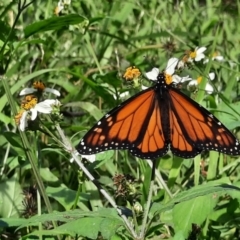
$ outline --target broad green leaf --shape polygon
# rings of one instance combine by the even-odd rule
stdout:
[[[0,183],[0,216],[5,218],[16,217],[20,215],[22,210],[23,210],[23,206],[22,202],[24,198],[24,196],[20,185],[17,179],[14,175],[12,178]]]
[[[4,132],[3,134],[4,136],[11,145],[12,148],[17,152],[18,156],[25,157],[25,152],[23,148],[22,141],[20,137],[21,136],[16,133],[12,132]]]
[[[86,25],[88,24],[88,20],[84,17],[77,14],[69,14],[69,15],[57,17],[58,16],[51,17],[51,18],[36,22],[32,23],[34,24],[29,25],[24,29],[24,33],[26,38],[34,34],[47,31],[54,30],[56,31],[57,30],[61,29],[70,25],[74,25],[86,22],[85,26]]]
[[[183,231],[185,237],[187,237],[188,233],[191,231],[193,223],[199,225],[201,225],[206,219],[213,210],[216,205],[217,204],[219,195],[214,193],[215,194],[210,194],[203,196],[197,197],[190,200],[179,203],[174,206],[173,211],[173,219],[174,227],[175,231]]]
[[[174,235],[173,240],[186,240],[186,237],[185,239],[183,231],[179,231]]]
[[[76,196],[76,192],[68,188],[63,184],[62,183],[60,187],[52,187],[48,186],[46,189],[48,196],[53,198],[61,204],[66,210],[70,210],[73,205],[75,201]]]
[[[13,122],[13,118],[10,117],[5,115],[6,114],[0,113],[0,117],[1,121],[5,124],[10,124],[8,123]]]
[[[38,225],[39,223],[43,223],[48,222],[50,218],[52,221],[71,222],[78,219],[88,217],[93,219],[94,218],[99,218],[106,219],[104,218],[115,220],[119,222],[122,222],[122,220],[118,215],[115,209],[109,208],[101,208],[97,211],[83,211],[78,209],[66,211],[64,212],[55,212],[48,214],[43,214],[39,216],[37,215],[27,219],[5,218],[1,219],[3,226],[6,226],[6,224],[10,226],[20,226],[20,228],[23,228],[29,225]]]
[[[92,183],[92,181],[85,181],[85,187],[88,193],[89,192],[91,194],[89,199],[91,206],[92,209],[95,210],[96,210],[102,207],[103,206],[102,203],[99,193],[98,189],[95,184]]]
[[[97,239],[99,233],[101,233],[104,240],[105,239],[110,239],[115,233],[117,229],[121,226],[122,226],[122,221],[119,220],[115,218],[116,219],[107,219],[102,217],[98,217],[97,216],[93,217],[86,217],[72,221],[68,223],[62,225],[52,230],[46,230],[33,232],[34,235],[41,235],[39,234],[48,235],[59,235],[57,234],[65,235],[69,235],[74,236],[78,235],[92,239]]]
[[[50,168],[40,168],[40,174],[43,179],[43,181],[50,182],[54,183],[55,181],[55,183],[59,181],[59,179],[48,169]]]
[[[165,212],[165,211],[173,209],[173,207],[177,204],[194,199],[198,197],[203,196],[210,194],[215,194],[219,195],[230,194],[230,195],[240,191],[240,188],[236,186],[226,184],[222,184],[214,182],[209,182],[207,183],[202,185],[196,186],[186,191],[184,191],[180,193],[166,204],[153,203],[151,210],[150,210],[152,214],[155,214]]]

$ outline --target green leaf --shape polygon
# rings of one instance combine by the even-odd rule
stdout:
[[[44,181],[54,183],[55,181],[55,183],[59,181],[59,179],[48,169],[50,168],[40,168],[40,174]]]
[[[28,220],[24,218],[1,218],[0,225],[0,227],[14,227],[22,225],[25,225]]]
[[[178,231],[174,236],[173,240],[185,240],[186,238],[185,239],[183,231]]]
[[[77,210],[62,212],[56,212],[48,214],[44,214],[40,216],[35,216],[28,219],[18,219],[14,218],[12,219],[6,218],[2,218],[0,222],[0,226],[4,227],[9,226],[15,227],[20,226],[19,228],[24,228],[24,227],[37,225],[41,223],[49,222],[50,218],[52,221],[67,222],[56,229],[35,232],[31,233],[35,235],[42,234],[50,235],[65,234],[75,236],[76,234],[94,239],[96,239],[100,231],[104,237],[104,239],[109,238],[113,235],[120,226],[123,226],[123,221],[118,215],[115,209],[107,208],[100,208],[99,210],[94,212]]]
[[[21,210],[23,210],[23,207],[22,202],[24,198],[22,190],[20,185],[18,182],[16,177],[15,176],[1,183],[0,184],[0,190],[1,188],[0,195],[0,216],[5,218],[16,217],[20,215]]]
[[[22,141],[19,134],[12,132],[4,132],[3,134],[4,136],[11,145],[11,146],[18,154],[18,156],[24,157],[26,156],[25,153],[22,143]]]
[[[52,230],[50,230],[36,231],[28,235],[69,235],[74,237],[74,236],[78,235],[84,237],[86,237],[92,239],[97,239],[97,238],[99,234],[103,229],[101,227],[103,220],[102,218],[86,218],[88,217],[80,219],[62,225]],[[112,221],[112,226],[107,226],[109,227],[108,228],[104,230],[104,236],[110,236],[110,237],[115,234],[111,232],[114,232],[115,232],[118,225],[116,224],[114,231],[110,228],[114,225],[114,221]]]
[[[6,114],[0,113],[0,118],[3,123],[8,124],[11,122],[13,122],[13,118],[10,117],[5,115]]]
[[[74,25],[79,24],[85,21],[87,26],[88,21],[86,18],[77,14],[69,14],[69,15],[57,17],[58,16],[55,16],[51,18],[36,22],[28,26],[24,29],[24,33],[26,38],[32,35],[37,33],[42,32],[53,30],[58,30],[64,27],[66,27],[70,25]]]
[[[85,181],[85,187],[87,191],[87,192],[91,193],[89,201],[90,201],[91,207],[93,210],[97,210],[100,207],[102,207],[102,203],[99,193],[98,188],[94,185],[92,181]]]
[[[105,83],[107,83],[115,88],[120,87],[122,83],[122,80],[118,79],[117,76],[117,72],[115,71],[111,71],[113,72],[110,72],[104,75],[100,75],[96,77],[100,79]]]
[[[208,195],[197,197],[193,199],[177,204],[175,206],[173,209],[173,219],[174,227],[175,231],[179,231],[182,230],[184,234],[186,238],[188,234],[191,231],[193,223],[199,225],[201,225],[206,219],[213,210],[216,205],[218,201],[218,195],[212,194],[208,194]]]
[[[73,205],[75,201],[76,196],[76,192],[68,188],[63,184],[62,183],[60,187],[52,187],[48,186],[46,189],[48,196],[53,198],[61,204],[66,210],[70,210]]]
[[[111,213],[113,213],[112,209],[106,209],[106,211],[102,211],[102,209],[99,211],[95,212],[91,212],[91,216],[81,218],[76,220],[72,220],[72,221],[62,225],[52,230],[48,230],[38,231],[33,232],[34,235],[57,235],[59,234],[75,236],[78,235],[92,239],[97,239],[97,238],[100,232],[104,240],[105,239],[110,239],[115,233],[118,228],[123,225],[122,221],[116,214],[114,210],[114,215]],[[71,219],[71,214],[69,214],[68,218]],[[105,214],[100,214],[103,213]]]
[[[226,194],[226,193],[231,195],[235,193],[236,192],[240,191],[240,188],[236,186],[225,184],[226,183],[221,184],[215,181],[211,182],[208,182],[207,184],[196,186],[186,191],[184,191],[180,193],[170,201],[168,203],[164,204],[154,203],[151,208],[151,214],[155,214],[165,212],[165,211],[173,209],[173,207],[177,204],[187,201],[191,200],[198,197],[203,196],[210,194],[215,194],[222,195]]]

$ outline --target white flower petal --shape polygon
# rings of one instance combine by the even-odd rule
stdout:
[[[56,99],[47,99],[42,102],[40,103],[43,103],[47,105],[52,106],[52,105],[55,106],[61,105],[60,101]]]
[[[177,58],[170,58],[168,61],[167,65],[166,70],[165,69],[166,74],[171,75],[173,75],[175,71],[175,69],[179,61],[179,59]]]
[[[38,89],[30,88],[25,88],[18,94],[21,96],[31,94],[38,91],[36,90]]]
[[[31,108],[33,109],[30,109],[31,113],[31,119],[32,121],[36,119],[37,115],[37,110],[35,108]]]
[[[146,77],[150,80],[155,81],[157,80],[157,76],[159,75],[159,69],[155,67],[156,68],[154,68],[150,71],[146,73],[145,72]]]
[[[96,155],[94,154],[92,155],[81,155],[83,159],[84,158],[88,160],[88,161],[92,163],[95,162],[96,158]]]
[[[182,76],[182,81],[180,82],[184,82],[193,80],[191,77],[187,76],[183,77]]]
[[[205,58],[205,55],[202,53],[199,54],[198,53],[194,60],[197,61],[199,61]]]
[[[209,94],[211,94],[214,90],[212,86],[208,83],[207,82],[205,89],[205,91]]]
[[[224,57],[219,55],[220,56],[213,57],[213,60],[222,61],[224,61]]]
[[[28,112],[26,111],[24,111],[20,119],[20,122],[19,127],[21,131],[25,131],[25,129],[28,125],[27,118]]]
[[[205,50],[206,51],[207,48],[206,47],[202,47],[198,48],[198,46],[195,50],[198,56],[198,54],[202,54]]]
[[[197,80],[193,80],[189,82],[188,86],[197,86],[198,85],[198,81]]]
[[[122,98],[124,98],[128,96],[129,95],[129,91],[124,91],[126,92],[121,93],[119,97]]]
[[[185,67],[185,62],[181,60],[180,60],[177,65],[177,69],[180,69]]]
[[[215,73],[211,72],[210,74],[209,72],[209,76],[210,80],[214,80],[215,77]]]
[[[148,87],[143,85],[142,84],[141,89],[144,90],[148,89]]]
[[[172,82],[177,83],[177,84],[181,82],[182,82],[182,77],[181,77],[177,75],[173,75],[172,78]]]
[[[48,114],[51,113],[52,109],[52,106],[43,102],[41,102],[37,104],[36,105],[33,109],[34,109],[39,112],[42,113]]]
[[[51,99],[46,99],[48,100],[44,100],[44,101],[37,104],[35,106],[33,109],[37,110],[38,112],[47,114],[51,113],[51,110],[52,112],[54,106],[59,106],[61,105],[59,101],[56,99],[57,100]]]
[[[50,88],[46,88],[45,87],[44,92],[48,92],[56,95],[56,96],[60,96],[61,95],[59,91],[55,89]]]
[[[192,80],[192,78],[188,77],[190,76],[182,77],[181,77],[177,75],[173,75],[172,77],[172,81],[175,83],[181,83]]]

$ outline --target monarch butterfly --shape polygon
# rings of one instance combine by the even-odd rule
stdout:
[[[208,111],[189,97],[184,94],[178,89],[174,87],[173,78],[177,75],[173,75],[176,64],[176,58],[171,58],[167,66],[174,65],[170,68],[167,67],[165,72],[160,73],[155,67],[149,75],[150,80],[156,81],[155,85],[141,92],[130,98],[109,112],[92,127],[86,134],[80,142],[77,149],[80,154],[88,155],[111,149],[129,149],[132,155],[145,159],[153,159],[165,155],[170,149],[174,155],[185,158],[190,158],[195,156],[205,150],[213,150],[232,155],[237,155],[240,153],[239,142],[229,130],[215,117]]]

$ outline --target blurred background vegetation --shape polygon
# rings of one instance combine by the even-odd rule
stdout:
[[[75,147],[86,132],[101,116],[138,91],[124,81],[122,77],[126,68],[130,66],[136,66],[144,73],[155,67],[164,69],[170,57],[182,57],[186,51],[203,46],[207,47],[206,55],[211,58],[214,53],[224,57],[224,61],[211,61],[207,64],[187,71],[195,79],[200,75],[206,76],[211,71],[217,75],[211,83],[214,87],[214,92],[210,95],[203,90],[204,86],[200,86],[198,91],[189,92],[184,85],[182,90],[211,111],[239,138],[240,114],[239,100],[240,2],[224,0],[204,1],[162,1],[158,0],[144,1],[99,0],[61,1],[63,9],[59,9],[59,2],[51,0],[17,1],[1,0],[0,5],[0,73],[1,77],[0,92],[0,121],[2,133],[0,137],[1,158],[0,165],[0,215],[4,220],[1,225],[1,239],[17,239],[29,233],[34,234],[24,239],[34,239],[35,230],[52,229],[52,224],[46,221],[53,220],[57,226],[69,221],[60,217],[44,219],[39,218],[37,222],[43,222],[42,226],[33,227],[31,217],[50,212],[43,199],[36,195],[39,180],[26,153],[26,148],[31,150],[38,162],[38,170],[53,211],[62,212],[76,209],[85,213],[77,218],[85,221],[73,223],[73,230],[68,226],[52,233],[48,232],[42,239],[134,239],[120,223],[110,225],[111,221],[104,225],[94,222],[100,215],[107,219],[109,213],[102,213],[92,218],[86,213],[111,208],[107,200],[102,196],[95,185],[85,175],[76,164],[69,161],[70,157],[61,144],[42,131],[27,131],[23,133],[31,144],[23,148],[22,139],[14,121],[14,116],[21,103],[19,92],[25,87],[31,87],[34,80],[41,80],[48,88],[54,88],[60,91],[60,95],[62,118],[60,124],[66,135]],[[185,200],[172,200],[157,180],[155,184],[152,209],[149,214],[150,223],[147,227],[145,239],[240,239],[239,216],[239,204],[240,194],[234,189],[221,189],[215,194],[206,191],[201,196],[197,187],[215,183],[228,184],[237,187],[239,183],[238,165],[240,158],[211,152],[202,154],[193,159],[183,160],[174,156],[170,153],[161,159],[158,168],[173,197],[181,197],[182,191],[194,189],[193,198],[186,191]],[[87,168],[122,208],[134,226],[141,225],[142,211],[147,200],[150,181],[151,169],[146,161],[131,156],[128,151],[109,151],[98,155],[95,162],[84,162]],[[51,121],[46,117],[40,121],[61,141]],[[125,97],[119,97],[124,92],[130,93]],[[8,218],[13,218],[17,222],[8,222]],[[110,229],[111,233],[106,234],[105,229]],[[28,218],[28,222],[20,221]],[[69,212],[67,216],[74,217]]]

